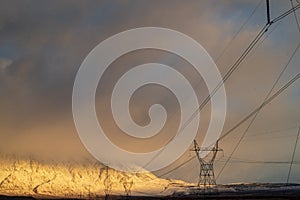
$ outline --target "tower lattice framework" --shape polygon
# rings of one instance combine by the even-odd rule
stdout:
[[[216,181],[214,171],[214,162],[218,151],[224,151],[218,147],[218,140],[213,148],[201,148],[196,141],[195,139],[194,142],[194,147],[193,152],[194,150],[196,154],[200,164],[200,168],[198,184],[199,188],[200,186],[209,187],[214,186],[216,185]],[[202,159],[200,153],[203,151],[210,151],[211,155],[211,158],[207,159],[203,158]]]

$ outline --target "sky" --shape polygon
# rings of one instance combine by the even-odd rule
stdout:
[[[93,159],[81,142],[76,131],[72,115],[72,90],[76,74],[82,62],[89,52],[99,43],[112,35],[129,29],[148,26],[169,28],[182,32],[197,41],[207,50],[218,66],[220,72],[223,76],[266,22],[266,10],[264,2],[259,0],[231,1],[227,0],[149,1],[142,0],[134,1],[65,1],[0,0],[0,154],[33,157],[44,160],[79,160],[83,162]],[[109,137],[118,145],[131,151],[142,152],[155,149],[165,144],[167,140],[176,130],[179,118],[175,109],[178,103],[169,91],[158,86],[144,87],[135,93],[130,104],[130,108],[133,118],[138,124],[145,125],[150,122],[146,110],[156,102],[171,106],[167,110],[176,116],[168,120],[160,136],[149,141],[133,140],[120,132],[109,112],[107,104],[113,84],[122,74],[135,65],[154,61],[172,66],[190,78],[193,87],[198,90],[197,97],[202,101],[207,95],[207,89],[200,75],[195,75],[188,64],[177,56],[170,53],[157,50],[141,50],[121,56],[111,65],[111,69],[98,87],[96,98],[96,107],[99,123],[103,124],[110,133]],[[239,68],[225,83],[227,98],[227,115],[223,131],[228,130],[255,108],[260,105],[300,41],[300,34],[295,21],[295,16],[292,14],[270,28],[265,39],[246,59]],[[300,83],[297,81],[261,111],[232,157],[250,160],[273,161],[290,161],[300,120]],[[289,166],[285,164],[250,164],[230,162],[217,180],[221,183],[240,182],[285,182]],[[181,179],[192,182],[197,180],[199,168],[198,161],[194,160],[183,167],[164,177]],[[300,53],[298,50],[274,89],[276,91],[299,72]],[[247,121],[219,144],[224,151],[224,156],[229,156],[249,121]],[[271,17],[273,18],[291,8],[290,1],[271,0]],[[200,127],[196,139],[201,139],[208,126],[210,115],[210,103],[201,112]],[[167,168],[155,173],[159,175],[188,159],[194,152],[187,151],[180,159]],[[291,182],[300,182],[300,167],[293,165]],[[216,174],[222,168],[224,159],[220,153],[215,164]],[[295,160],[300,162],[300,147],[297,148]],[[248,18],[256,7],[254,14]],[[296,14],[300,16],[300,10]]]

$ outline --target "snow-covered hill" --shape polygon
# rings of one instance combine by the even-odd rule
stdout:
[[[187,186],[190,185],[182,181],[168,180],[159,178],[151,173],[133,173],[131,174],[117,171],[112,169],[108,169],[104,166],[100,164],[87,164],[85,165],[72,163],[62,164],[48,164],[32,160],[5,158],[0,159],[0,193],[7,195],[45,196],[56,197],[77,197],[100,196],[107,194],[123,195],[127,193],[134,195],[151,195],[155,194],[168,195],[172,194],[176,189],[182,186]]]
[[[244,183],[221,185],[208,189],[200,189],[193,184],[189,184],[178,180],[170,180],[159,178],[151,173],[126,173],[107,168],[99,163],[92,164],[91,162],[84,162],[89,164],[64,163],[56,164],[52,164],[25,159],[17,159],[9,157],[0,158],[0,195],[21,196],[48,197],[52,198],[57,197],[84,198],[102,196],[106,194],[115,195],[121,195],[156,196],[166,196],[170,195],[178,197],[198,197],[202,195],[214,195],[232,197],[263,196],[300,196],[300,184],[290,184],[288,185],[280,183]]]

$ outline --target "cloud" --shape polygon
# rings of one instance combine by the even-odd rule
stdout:
[[[3,70],[4,70],[10,66],[12,66],[10,65],[14,62],[10,59],[4,58],[0,58],[0,69]]]
[[[91,49],[108,37],[121,31],[132,28],[147,26],[157,26],[169,28],[180,31],[192,37],[204,46],[214,59],[218,57],[242,24],[259,1],[188,1],[184,2],[178,1],[155,3],[141,0],[134,3],[126,3],[118,1],[91,1],[87,2],[73,1],[56,2],[52,1],[40,3],[33,1],[8,1],[0,4],[0,71],[5,69],[5,77],[0,77],[0,110],[4,113],[0,117],[0,150],[5,153],[14,152],[18,154],[24,153],[29,154],[35,153],[41,156],[57,154],[68,158],[73,152],[76,156],[88,154],[80,143],[75,130],[72,117],[71,102],[72,88],[76,72],[82,61]],[[299,37],[298,32],[293,31],[297,27],[290,24],[291,21],[284,21],[285,25],[292,29],[284,28],[280,25],[251,57],[246,60],[241,68],[235,72],[226,83],[228,99],[228,116],[225,127],[226,131],[261,102],[277,76]],[[266,107],[253,127],[258,130],[292,125],[299,117],[298,101],[299,87],[295,87],[291,98],[288,103],[284,95],[271,106]],[[217,64],[223,75],[256,34],[261,24],[265,23],[265,18],[263,6],[259,10],[249,22],[229,47]],[[150,62],[154,59],[184,72],[190,77],[193,71],[187,71],[188,65],[172,56],[168,55],[164,56],[159,52],[153,52],[153,57],[148,51],[129,55],[115,64],[115,77],[127,66],[133,66],[135,62]],[[146,98],[153,93],[145,91],[136,94],[133,103],[132,112],[137,121],[147,118],[145,106],[153,102],[151,98]],[[201,114],[201,129],[198,136],[205,132],[209,116],[209,105]],[[194,77],[194,81],[202,99],[206,97],[205,84]],[[289,75],[299,72],[298,58],[289,69]],[[237,143],[233,139],[228,142],[221,144],[227,153],[231,152],[229,147]],[[166,101],[167,92],[161,92],[159,101]],[[276,15],[275,9],[282,8],[274,2],[274,9],[272,14]],[[191,172],[180,168],[180,175]],[[250,151],[242,146],[238,153]],[[107,107],[96,104],[97,109],[102,110]],[[112,84],[113,76],[108,76],[108,82]],[[237,167],[235,172],[242,172],[241,167]],[[250,177],[254,172],[247,171]],[[289,76],[282,81],[288,81]],[[243,132],[240,128],[237,133]],[[61,140],[56,142],[60,135]],[[108,126],[113,134],[112,128]]]

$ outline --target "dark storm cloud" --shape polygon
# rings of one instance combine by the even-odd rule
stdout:
[[[108,29],[107,24],[112,14],[110,7],[114,8],[113,4],[106,2],[75,2],[71,1],[57,2],[46,1],[44,2],[24,1],[20,2],[14,1],[6,1],[1,7],[0,28],[0,49],[4,49],[1,53],[0,57],[8,58],[13,60],[13,64],[7,69],[0,73],[7,75],[0,80],[2,89],[1,92],[4,95],[10,92],[13,87],[16,90],[8,100],[17,99],[23,103],[12,104],[11,106],[5,105],[5,108],[14,107],[18,105],[33,112],[30,118],[26,117],[27,112],[16,114],[22,118],[22,116],[29,120],[35,120],[35,111],[42,113],[48,116],[53,112],[58,112],[70,111],[71,94],[73,81],[76,72],[81,62],[88,51],[95,45],[95,41],[101,41],[103,33]],[[94,17],[96,12],[99,12],[97,20],[92,25],[96,27],[91,38],[89,34],[91,30],[87,30],[89,19]],[[99,8],[108,11],[101,13]]]
[[[160,6],[148,2],[98,1],[47,1],[43,2],[27,1],[6,1],[0,9],[0,57],[7,59],[11,59],[13,63],[10,68],[1,72],[3,77],[0,81],[3,88],[0,92],[4,95],[10,93],[12,94],[6,99],[1,100],[7,102],[1,104],[7,112],[15,111],[12,116],[16,115],[19,117],[14,117],[17,123],[28,124],[24,121],[32,120],[34,124],[38,120],[42,120],[41,116],[45,115],[46,118],[52,115],[60,113],[70,115],[71,95],[74,78],[80,64],[89,51],[96,45],[110,35],[133,27],[161,25],[174,27],[182,25],[184,20],[181,19],[179,24],[177,18],[182,18],[188,13],[194,15],[191,11],[192,7],[182,7],[179,2],[174,2],[172,6],[175,10],[175,12],[170,9],[169,3],[160,3]],[[196,7],[201,11],[207,3],[203,3]],[[11,99],[16,99],[14,103],[10,105]],[[28,113],[32,116],[30,118],[26,117]]]
[[[78,138],[73,123],[71,108],[71,98],[74,79],[77,71],[84,58],[97,44],[113,34],[132,28],[147,26],[162,26],[180,31],[192,37],[203,45],[215,60],[242,24],[250,14],[259,1],[221,1],[217,0],[209,1],[148,1],[144,0],[130,1],[61,1],[1,0],[0,5],[0,119],[0,151],[4,153],[34,153],[42,155],[48,154],[52,155],[59,154],[69,156],[73,154],[84,156],[88,155]],[[298,40],[296,29],[292,16],[282,23],[283,28],[277,28],[260,49],[246,63],[226,84],[228,99],[228,116],[225,126],[226,131],[237,121],[260,103],[284,64]],[[294,108],[298,106],[299,87],[294,87],[291,96],[284,96],[271,106],[258,122],[258,129],[267,129],[271,126],[293,126],[299,118],[299,110]],[[223,75],[245,47],[257,33],[259,26],[265,23],[264,3],[262,3],[257,12],[250,21],[217,64]],[[276,15],[290,5],[278,0],[272,7],[272,15]],[[171,55],[155,58],[163,63],[177,64],[177,68],[183,67]],[[290,76],[299,71],[299,59],[294,62],[281,83],[285,82]],[[234,170],[230,172],[241,178],[244,166],[233,166]],[[206,122],[210,116],[207,110],[203,112],[201,118]],[[205,98],[205,93],[201,93],[205,84],[199,84],[201,98]],[[248,180],[256,172],[248,166],[249,173]],[[127,64],[134,63],[132,58],[122,61]],[[133,112],[139,113],[140,109],[133,107]],[[140,62],[149,60],[145,55]],[[229,150],[232,143],[224,144]],[[248,152],[245,146],[240,153]],[[275,170],[268,175],[274,178]],[[235,181],[225,177],[224,180]],[[278,179],[285,175],[277,175]],[[122,62],[117,67],[122,67]],[[142,119],[147,118],[142,114]],[[138,99],[135,103],[139,105]],[[205,130],[205,125],[201,131]]]

